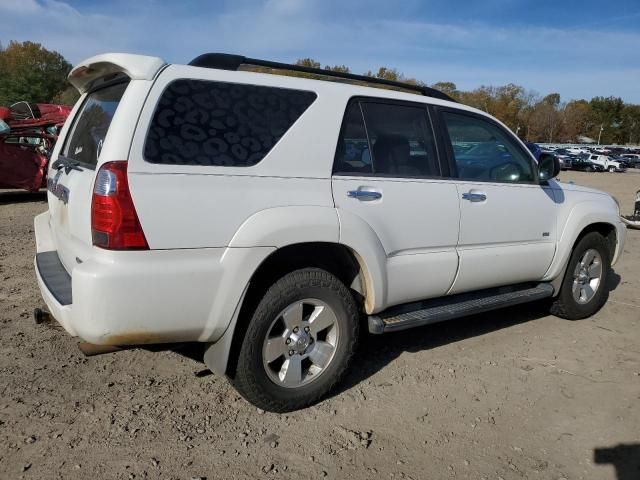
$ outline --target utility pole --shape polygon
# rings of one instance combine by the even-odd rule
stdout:
[[[598,140],[597,144],[600,145],[601,137],[603,130],[603,124],[601,124],[601,127],[599,133]]]

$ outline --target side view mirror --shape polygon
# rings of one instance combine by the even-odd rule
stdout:
[[[560,172],[560,161],[555,155],[547,153],[541,153],[538,163],[539,171],[539,177],[541,181],[547,181],[552,178],[556,177]]]

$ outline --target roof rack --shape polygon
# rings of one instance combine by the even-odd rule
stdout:
[[[192,60],[189,64],[191,66],[229,70],[233,71],[238,70],[241,65],[251,65],[283,70],[295,71],[357,81],[372,84],[377,84],[390,86],[416,92],[422,95],[450,101],[456,101],[441,91],[429,87],[388,80],[343,72],[337,72],[324,69],[308,67],[265,60],[250,58],[238,55],[221,53],[205,53]]]

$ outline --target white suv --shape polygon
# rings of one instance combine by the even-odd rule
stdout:
[[[553,156],[543,154],[539,164],[515,135],[490,115],[454,102],[432,89],[221,54],[206,54],[187,65],[168,65],[159,58],[110,53],[88,59],[73,69],[69,79],[82,93],[53,152],[48,185],[49,210],[35,218],[37,280],[51,315],[72,335],[98,345],[130,345],[193,341],[206,343],[204,361],[211,370],[226,375],[249,401],[266,410],[285,411],[315,403],[337,383],[349,365],[363,324],[376,335],[548,297],[553,314],[574,320],[592,315],[607,301],[607,275],[623,249],[625,230],[614,198],[594,190],[553,180],[560,168]],[[243,64],[343,77],[349,84],[240,70]],[[367,87],[362,82],[390,84],[406,91]]]
[[[589,156],[589,160],[593,163],[600,165],[607,171],[612,173],[615,172],[624,172],[626,169],[621,163],[612,159],[608,155],[592,154]]]

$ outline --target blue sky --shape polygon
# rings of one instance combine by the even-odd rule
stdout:
[[[302,57],[311,57],[325,64],[346,64],[358,73],[383,66],[397,68],[406,75],[428,82],[452,81],[462,89],[472,89],[482,85],[518,84],[542,94],[559,91],[563,100],[615,95],[629,102],[640,103],[640,1],[510,0],[461,1],[457,0],[226,0],[216,1],[194,0],[0,0],[0,42],[32,40],[59,51],[73,64],[93,54],[115,51],[156,55],[174,63],[185,63],[205,51],[217,51],[290,62]]]

